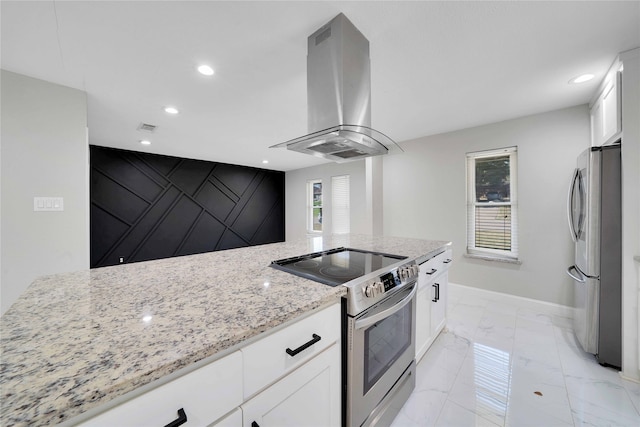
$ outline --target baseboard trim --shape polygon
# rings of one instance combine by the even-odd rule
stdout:
[[[568,306],[507,294],[449,282],[449,295],[453,296],[457,293],[462,293],[465,295],[473,295],[478,297],[513,305],[519,308],[525,308],[534,310],[549,314],[570,318],[573,318],[573,308]]]

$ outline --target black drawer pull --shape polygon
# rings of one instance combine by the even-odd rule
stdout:
[[[165,427],[177,427],[187,422],[187,418],[186,413],[183,408],[181,408],[177,411],[178,415],[178,419],[175,420],[166,425]]]
[[[294,350],[292,350],[289,348],[286,349],[286,353],[290,355],[290,356],[294,356],[321,340],[320,336],[316,334],[312,334],[312,339],[306,343]]]
[[[451,259],[447,259],[442,262],[445,264],[447,264],[451,262],[453,260]]]
[[[431,271],[426,272],[427,275],[431,275],[435,273],[437,270],[438,269],[433,269],[432,267]]]
[[[251,423],[251,427],[260,427],[258,423],[254,421]]]
[[[436,291],[435,298],[431,301],[435,302],[438,302],[440,298],[439,291],[439,284],[437,283],[436,283],[431,286],[435,287],[435,290]]]

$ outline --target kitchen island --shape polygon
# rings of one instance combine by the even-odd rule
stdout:
[[[0,319],[2,406],[0,425],[53,425],[70,419],[146,387],[155,385],[204,361],[216,360],[283,325],[337,302],[346,293],[343,287],[331,287],[268,267],[270,261],[342,246],[402,255],[417,258],[433,252],[449,242],[361,235],[336,235],[151,261],[42,277],[36,280]]]

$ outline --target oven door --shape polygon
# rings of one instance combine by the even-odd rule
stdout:
[[[417,284],[413,283],[355,317],[348,319],[349,347],[347,358],[348,367],[347,376],[348,401],[347,410],[347,425],[354,426],[368,425],[373,424],[367,419],[370,415],[381,412],[379,406],[389,405],[390,397],[385,398],[403,374],[412,363],[415,355],[415,305]],[[413,390],[414,378],[410,382],[404,381],[403,394],[409,386]]]

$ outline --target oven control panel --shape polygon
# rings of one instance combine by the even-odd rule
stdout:
[[[414,261],[391,271],[380,276],[376,279],[369,281],[363,285],[362,290],[363,295],[367,298],[375,298],[384,294],[394,288],[411,281],[416,280],[419,272],[419,267]]]

